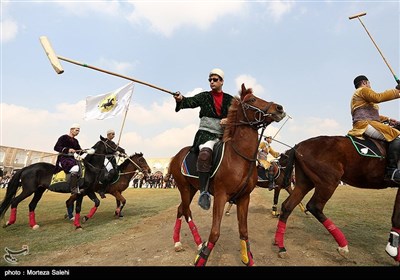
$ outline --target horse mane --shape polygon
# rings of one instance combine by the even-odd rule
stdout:
[[[237,113],[239,108],[239,104],[241,103],[241,99],[244,100],[244,97],[248,95],[248,94],[252,94],[253,92],[252,88],[248,88],[244,93],[243,90],[239,91],[240,96],[235,96],[232,100],[231,104],[229,108],[227,118],[227,122],[226,126],[224,130],[223,138],[222,140],[224,143],[232,139],[234,133],[236,128]]]
[[[118,167],[119,170],[124,170],[128,165],[131,161],[129,160],[131,159],[135,156],[137,155],[142,156],[144,155],[141,153],[136,153],[134,154],[133,154],[124,160]]]

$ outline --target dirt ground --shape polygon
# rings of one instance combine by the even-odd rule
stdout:
[[[43,257],[20,263],[25,266],[192,266],[197,250],[190,232],[186,223],[182,222],[181,241],[185,251],[175,252],[172,239],[173,225],[171,218],[176,216],[176,207],[172,207],[157,215],[147,218],[139,225],[128,231],[111,237],[105,242],[91,242],[77,248],[71,247],[62,251],[52,252]],[[269,206],[267,207],[261,194],[265,189],[256,188],[251,196],[248,224],[250,244],[256,266],[396,266],[395,262],[386,255],[382,257],[358,247],[353,247],[349,244],[350,253],[348,258],[344,258],[336,252],[337,244],[321,225],[318,237],[303,230],[304,224],[319,223],[310,215],[306,215],[296,208],[289,220],[285,242],[289,257],[285,259],[279,258],[277,254],[277,247],[272,245],[278,218],[273,217]],[[220,237],[209,258],[207,266],[243,266],[240,257],[240,244],[236,214],[236,206],[231,209],[231,215],[223,217]],[[193,202],[192,209],[193,217],[203,241],[207,240],[211,223],[212,212],[203,210]],[[384,255],[384,247],[381,250]]]

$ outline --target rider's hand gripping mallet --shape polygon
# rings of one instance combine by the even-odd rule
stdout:
[[[357,14],[349,17],[350,20],[357,18],[364,28],[370,38],[380,54],[386,64],[394,77],[394,78],[398,84],[400,84],[400,80],[399,79],[396,75],[391,67],[386,60],[381,51],[368,31],[366,27],[362,21],[361,21],[360,17],[366,15],[365,11],[364,13]]]
[[[40,41],[49,59],[51,64],[57,73],[58,74],[62,74],[64,71],[59,60],[63,60],[71,63],[98,71],[108,74],[112,75],[132,81],[138,83],[163,91],[172,95],[178,95],[179,93],[172,92],[170,91],[156,86],[136,79],[116,73],[102,69],[92,66],[76,61],[57,55],[55,53],[49,41],[46,36],[41,36]]]

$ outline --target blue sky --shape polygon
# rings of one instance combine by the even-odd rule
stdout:
[[[269,126],[265,134],[276,135],[277,140],[285,144],[273,143],[274,148],[282,152],[300,141],[319,135],[345,135],[351,127],[350,99],[354,89],[352,82],[355,76],[363,74],[369,77],[373,90],[381,92],[396,85],[392,74],[359,21],[355,19],[349,21],[349,16],[366,12],[361,19],[397,76],[400,71],[400,5],[398,1],[149,1],[6,1],[1,0],[1,112],[0,145],[51,152],[58,137],[69,132],[70,123],[81,123],[81,132],[78,136],[82,148],[89,148],[110,128],[116,129],[118,139],[122,129],[120,145],[129,153],[142,152],[146,158],[174,156],[182,146],[191,145],[199,123],[198,109],[185,110],[175,113],[175,101],[171,95],[140,84],[136,84],[124,127],[122,115],[106,120],[83,120],[86,97],[106,93],[121,87],[130,81],[62,61],[65,73],[59,75],[53,70],[39,41],[39,36],[47,36],[57,55],[131,77],[188,96],[209,88],[208,72],[217,66],[225,71],[224,91],[236,96],[241,83],[253,88],[256,95],[266,100],[281,104],[292,118]],[[380,104],[381,114],[400,119],[400,99]]]

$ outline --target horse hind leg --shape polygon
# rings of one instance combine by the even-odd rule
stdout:
[[[342,231],[328,218],[324,215],[323,210],[326,202],[320,202],[318,198],[321,197],[316,191],[307,204],[307,210],[325,227],[335,240],[339,246],[337,249],[338,253],[343,257],[347,257],[349,252],[348,247],[348,243],[346,238]],[[331,194],[328,198],[324,197],[324,201],[328,201],[331,196]]]
[[[17,218],[17,208],[20,202],[22,201],[31,195],[34,192],[30,192],[23,190],[20,195],[17,196],[12,200],[10,210],[10,215],[9,220],[5,223],[4,227],[10,226],[11,225],[15,223]]]

